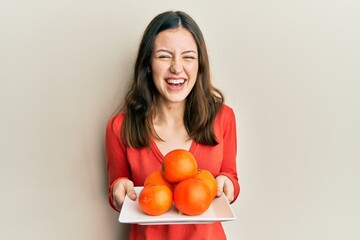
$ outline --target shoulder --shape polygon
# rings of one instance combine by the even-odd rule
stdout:
[[[125,112],[121,112],[111,117],[108,121],[107,126],[108,130],[110,130],[115,133],[120,133],[121,127],[124,121],[125,116]]]
[[[217,117],[220,118],[225,118],[225,119],[230,117],[231,118],[235,117],[235,115],[233,109],[229,106],[225,104],[223,104],[218,113]]]
[[[233,109],[227,105],[223,104],[223,105],[220,109],[215,119],[215,125],[221,126],[224,127],[229,126],[227,125],[231,124],[235,123],[235,115]]]

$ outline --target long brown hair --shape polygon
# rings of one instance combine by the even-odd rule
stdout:
[[[213,122],[224,101],[224,97],[221,91],[214,87],[211,82],[208,55],[205,42],[201,31],[198,25],[190,16],[183,12],[179,11],[167,11],[156,16],[148,25],[143,35],[138,51],[133,74],[133,78],[126,96],[124,104],[120,111],[125,111],[125,117],[121,132],[122,138],[126,145],[136,148],[149,147],[151,142],[151,136],[157,136],[153,129],[152,119],[154,112],[154,104],[159,96],[159,94],[153,82],[152,77],[149,71],[151,68],[151,60],[155,39],[158,33],[167,29],[182,27],[191,32],[197,44],[199,57],[199,64],[197,80],[193,88],[187,97],[184,115],[184,124],[190,138],[201,144],[213,146],[217,143],[213,128]]]

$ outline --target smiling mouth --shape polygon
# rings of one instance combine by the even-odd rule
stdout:
[[[185,83],[185,79],[168,79],[166,80],[167,84],[168,84],[172,86],[180,86],[184,84]]]

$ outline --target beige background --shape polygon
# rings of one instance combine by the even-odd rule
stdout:
[[[105,123],[118,103],[130,74],[138,42],[147,23],[159,12],[171,9],[185,10],[195,18],[204,32],[209,50],[214,81],[225,93],[229,104],[234,108],[238,122],[238,167],[242,190],[240,197],[233,206],[238,219],[224,224],[229,240],[360,239],[359,147],[360,143],[360,59],[360,2],[355,0],[267,1],[114,1],[86,0],[39,1],[1,0],[0,5],[0,122],[0,239],[57,240],[71,239],[104,240],[126,239],[128,226],[117,223],[118,214],[108,207],[103,143]]]

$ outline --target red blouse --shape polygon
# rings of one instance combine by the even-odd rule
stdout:
[[[151,172],[161,169],[161,164],[163,156],[157,147],[153,138],[151,141],[151,145],[150,149],[145,147],[140,149],[128,147],[124,144],[120,136],[121,126],[123,122],[125,113],[120,113],[111,118],[107,124],[105,141],[107,166],[109,181],[109,203],[116,211],[112,196],[112,190],[115,183],[121,178],[127,178],[133,181],[135,186],[143,186],[144,180]],[[234,202],[240,193],[240,186],[238,181],[236,163],[236,151],[237,147],[235,114],[232,109],[225,104],[216,117],[214,123],[214,129],[218,144],[215,146],[206,146],[193,141],[189,150],[194,156],[197,161],[199,169],[208,169],[214,176],[225,175],[233,182],[235,191],[234,196]],[[220,221],[212,224],[187,224],[165,225],[132,225],[130,240],[148,239],[165,240],[197,240],[204,239],[208,240],[213,239],[220,240],[226,238]]]

